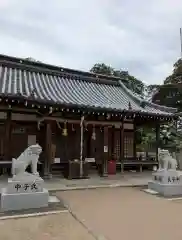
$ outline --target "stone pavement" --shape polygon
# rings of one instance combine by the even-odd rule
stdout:
[[[129,187],[125,187],[123,188],[111,188],[95,189],[83,191],[82,190],[58,192],[57,195],[62,198],[65,203],[67,204],[69,211],[75,219],[85,227],[92,235],[98,237],[95,239],[114,240],[119,240],[123,239],[130,240],[171,240],[182,239],[181,219],[182,213],[182,200],[173,200],[173,201],[145,193],[140,187],[133,188]]]
[[[95,238],[90,234],[86,228],[85,228],[75,219],[68,213],[62,213],[53,215],[49,215],[40,217],[35,217],[15,219],[11,219],[0,221],[0,239],[3,240],[21,240],[19,239],[26,240],[82,240],[95,240]]]
[[[45,180],[45,187],[49,190],[63,191],[70,190],[89,189],[96,188],[100,188],[117,187],[142,186],[147,185],[149,180],[151,180],[151,172],[145,172],[141,173],[135,172],[126,172],[123,174],[119,173],[115,175],[111,175],[105,178],[100,177],[97,175],[91,175],[89,179],[81,179],[71,180],[65,179],[61,177],[53,177],[53,178],[49,180]],[[0,189],[6,186],[7,182],[7,177],[0,177]]]
[[[97,175],[93,175],[88,179],[81,179],[71,180],[59,178],[54,178],[50,180],[46,180],[45,183],[46,187],[50,190],[64,190],[62,191],[69,190],[90,189],[94,188],[98,188],[119,187],[127,187],[132,186],[130,187],[139,186],[146,186],[151,178],[152,173],[151,172],[135,173],[129,173],[125,172],[127,173],[121,174],[111,175],[105,178],[100,177]]]

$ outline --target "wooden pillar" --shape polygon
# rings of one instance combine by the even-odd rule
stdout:
[[[124,172],[124,122],[123,120],[121,125],[120,132],[120,154],[121,168],[121,172]]]
[[[160,137],[160,125],[158,122],[156,125],[156,160],[158,163],[158,152]]]
[[[104,177],[108,175],[108,169],[107,171],[108,163],[108,126],[105,126],[104,129],[104,139],[103,143],[104,141],[104,146],[103,153],[104,151],[103,161],[102,168],[103,168],[102,172],[102,176]]]
[[[84,121],[84,116],[81,117],[80,128],[80,178],[82,178],[84,174],[83,163],[83,145],[84,147],[83,143],[84,131],[84,125],[83,127]]]
[[[110,159],[113,160],[115,148],[115,126],[112,126],[111,131],[111,156],[108,156],[112,158]]]
[[[11,158],[11,115],[12,115],[11,111],[8,111],[7,114],[7,118],[5,124],[5,134],[4,149],[4,155],[5,159],[3,160],[10,160]]]
[[[51,124],[50,122],[46,122],[46,140],[45,138],[46,142],[45,151],[46,152],[45,156],[44,165],[44,175],[45,177],[50,178],[52,177],[51,172],[52,155],[52,133]]]
[[[134,159],[136,162],[136,125],[135,121],[133,122],[134,130],[133,128],[134,133],[133,138],[134,136],[133,143],[133,147]]]

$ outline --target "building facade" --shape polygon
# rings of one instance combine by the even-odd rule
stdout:
[[[107,166],[109,160],[115,160],[121,171],[127,166],[134,165],[141,167],[145,165],[155,165],[157,161],[157,154],[160,123],[176,120],[175,109],[169,108],[144,101],[127,89],[119,78],[106,76],[58,67],[2,55],[0,56],[0,156],[1,158],[0,165],[4,170],[10,162],[12,158],[17,158],[26,147],[37,142],[42,146],[43,151],[40,157],[42,174],[46,175],[63,172],[69,167],[69,162],[76,159],[79,163],[81,174],[83,174],[85,162],[90,162],[100,167],[103,175],[107,175]],[[155,160],[138,158],[136,144],[136,131],[137,127],[147,125],[156,129],[156,145],[154,151],[156,156]]]

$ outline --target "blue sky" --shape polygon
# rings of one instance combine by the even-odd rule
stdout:
[[[132,74],[148,84],[162,83],[165,78],[171,73],[173,64],[180,56],[179,28],[182,27],[182,1],[177,0],[97,0],[0,0],[0,53],[10,55],[21,57],[31,57],[44,62],[70,68],[88,70],[92,67],[94,63],[103,62],[110,65],[115,68],[120,69],[127,70]]]

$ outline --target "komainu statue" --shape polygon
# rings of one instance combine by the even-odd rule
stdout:
[[[26,172],[26,168],[30,165],[31,165],[31,171],[33,175],[39,176],[39,174],[37,171],[37,165],[40,153],[42,152],[42,149],[40,145],[39,144],[35,144],[30,146],[22,153],[21,154],[17,159],[13,158],[12,161],[12,175],[15,176],[21,176],[25,174],[29,174]]]
[[[159,169],[157,170],[176,170],[177,168],[177,160],[173,158],[170,154],[168,150],[160,149],[158,149],[158,155]]]

